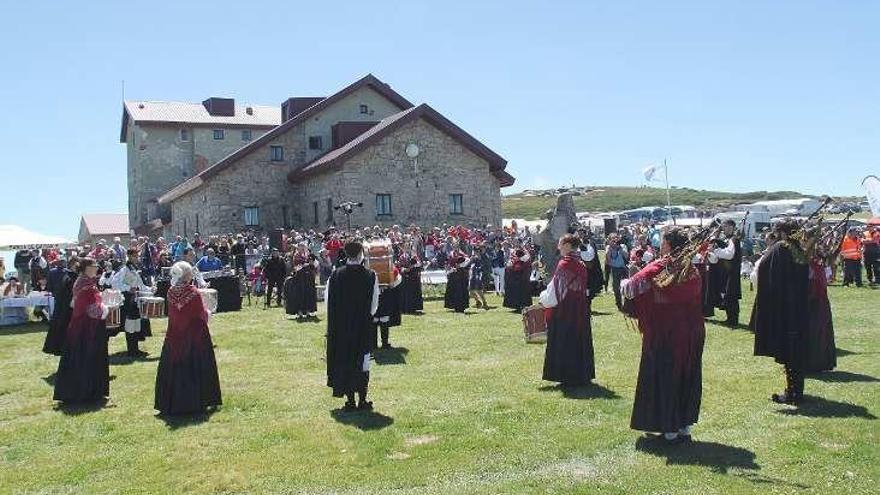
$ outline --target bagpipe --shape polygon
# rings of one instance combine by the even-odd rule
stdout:
[[[691,236],[687,243],[671,252],[667,257],[667,261],[663,271],[654,277],[654,282],[658,287],[663,288],[686,281],[693,271],[693,260],[696,255],[707,249],[707,245],[721,233],[722,226],[716,217],[710,224]]]

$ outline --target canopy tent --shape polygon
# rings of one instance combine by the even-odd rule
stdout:
[[[15,250],[35,248],[66,247],[75,245],[76,244],[62,237],[47,235],[31,231],[16,225],[0,225],[0,250]]]

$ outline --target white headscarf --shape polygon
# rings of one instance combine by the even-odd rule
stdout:
[[[170,268],[171,282],[172,285],[179,285],[182,283],[182,279],[186,278],[188,281],[192,279],[193,275],[193,268],[188,262],[182,261],[178,261]]]

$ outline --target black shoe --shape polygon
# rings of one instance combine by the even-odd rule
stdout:
[[[357,410],[357,408],[354,402],[346,402],[342,409],[342,411],[347,412],[352,412],[356,410]]]
[[[357,409],[361,411],[369,411],[373,410],[373,402],[369,401],[363,401],[358,404]]]
[[[390,349],[393,347],[390,345],[391,344],[386,342],[382,344],[381,348],[384,349]]]
[[[798,405],[800,401],[799,397],[792,394],[790,395],[784,392],[779,394],[775,393],[771,395],[771,401],[780,404],[794,405]]]

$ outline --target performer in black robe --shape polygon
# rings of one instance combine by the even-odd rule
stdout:
[[[64,403],[96,402],[109,397],[109,372],[108,341],[104,320],[108,313],[108,308],[103,305],[97,286],[97,268],[94,259],[84,258],[79,261],[80,274],[73,286],[74,307],[66,333],[61,357],[56,374],[53,399]]]
[[[548,330],[543,373],[543,380],[558,382],[565,386],[585,385],[595,378],[595,369],[590,317],[590,300],[588,296],[589,276],[586,267],[580,257],[580,252],[577,248],[580,242],[575,236],[570,234],[562,237],[558,243],[560,258],[553,276],[548,286],[540,295],[540,302],[546,309]]]
[[[401,297],[402,279],[396,266],[393,272],[394,281],[386,287],[381,288],[379,298],[377,310],[373,317],[373,325],[371,341],[375,350],[379,344],[376,339],[381,336],[381,347],[384,349],[390,349],[389,334],[390,327],[401,326]]]
[[[680,230],[675,229],[665,233],[661,247],[661,258],[650,263],[636,274],[622,283],[621,291],[627,302],[623,305],[628,315],[638,318],[638,328],[642,335],[642,350],[630,428],[643,431],[663,433],[663,438],[668,442],[690,441],[692,426],[698,421],[702,390],[702,370],[701,361],[705,338],[705,325],[702,313],[700,276],[694,268],[670,256],[686,246],[687,238]],[[670,285],[662,287],[657,284],[657,277],[667,271],[678,274],[677,280]]]
[[[318,265],[317,259],[309,252],[305,244],[301,243],[294,254],[293,259],[293,270],[285,282],[284,292],[285,296],[285,309],[287,315],[296,315],[297,319],[312,315],[317,312],[317,294],[315,281]]]
[[[287,274],[287,268],[284,261],[281,257],[278,249],[273,248],[269,258],[263,260],[263,272],[267,278],[265,307],[271,306],[271,301],[274,289],[276,297],[276,305],[280,307],[284,291],[284,284]]]
[[[43,348],[44,353],[60,356],[62,352],[65,335],[72,313],[73,286],[77,277],[76,273],[77,259],[72,257],[66,269],[60,262],[50,270],[47,278],[48,288],[54,299],[54,308],[45,340]]]
[[[469,306],[469,292],[468,288],[469,278],[469,270],[470,258],[462,251],[456,249],[451,255],[448,260],[447,269],[447,280],[444,297],[444,307],[448,309],[452,309],[456,312],[464,312]]]
[[[423,299],[421,278],[422,264],[419,258],[413,252],[404,252],[398,264],[402,278],[402,282],[400,288],[400,308],[402,313],[409,314],[415,314],[423,310]]]
[[[157,371],[154,401],[154,408],[164,415],[194,414],[222,404],[220,384],[212,340],[208,329],[209,313],[197,288],[192,285],[193,277],[192,267],[185,260],[172,265],[171,274],[174,283],[168,291],[168,326]]]
[[[587,269],[588,277],[588,286],[589,290],[588,297],[591,301],[600,294],[603,288],[604,275],[598,254],[598,250],[590,232],[582,231],[581,245],[579,249],[580,257]]]
[[[711,301],[714,307],[725,310],[726,316],[726,326],[735,327],[739,324],[739,301],[741,297],[741,279],[740,275],[742,263],[742,251],[740,241],[736,234],[736,224],[731,220],[726,220],[721,224],[724,237],[710,253],[709,259],[716,262],[710,264],[711,296]]]
[[[803,371],[806,346],[803,335],[809,325],[808,310],[808,299],[809,269],[806,255],[798,241],[790,236],[797,230],[797,223],[791,219],[776,224],[774,228],[778,239],[764,254],[757,267],[757,292],[751,325],[755,335],[754,355],[772,357],[785,368],[786,388],[783,393],[772,394],[771,399],[775,402],[796,405],[802,400],[804,385]]]
[[[346,265],[336,269],[328,280],[326,292],[327,302],[327,342],[326,355],[328,386],[332,389],[334,397],[347,397],[343,410],[350,411],[356,409],[367,410],[372,409],[372,402],[367,401],[369,379],[372,317],[378,308],[379,286],[376,273],[363,266],[363,245],[358,242],[349,242],[345,246]],[[359,404],[355,405],[355,392],[359,397]]]
[[[532,304],[531,295],[531,285],[530,281],[531,267],[530,257],[521,247],[512,253],[504,274],[504,279],[505,291],[502,306],[519,311]]]

